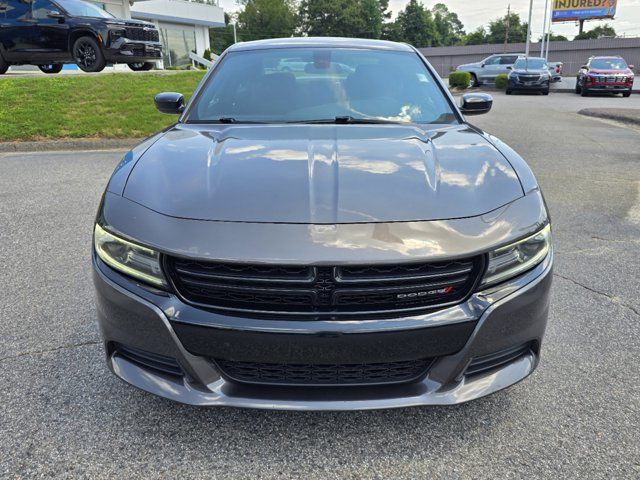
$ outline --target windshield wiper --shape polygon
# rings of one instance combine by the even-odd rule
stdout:
[[[385,119],[367,117],[363,118],[359,118],[351,116],[337,116],[331,119],[324,119],[302,120],[287,122],[290,123],[315,124],[390,124],[409,123]]]
[[[187,120],[186,124],[187,123],[192,123],[213,124],[263,124],[268,122],[257,121],[239,120],[233,117],[221,117],[216,119],[191,120]]]

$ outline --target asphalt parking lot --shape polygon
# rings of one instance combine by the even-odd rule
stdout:
[[[0,478],[43,476],[67,477],[248,478],[640,478],[640,334],[640,130],[577,115],[577,111],[588,106],[640,108],[640,96],[583,98],[567,94],[539,96],[496,94],[494,111],[472,121],[509,143],[530,162],[545,193],[553,217],[557,261],[552,305],[541,365],[531,377],[511,389],[465,405],[442,408],[417,408],[388,411],[328,413],[271,412],[231,409],[203,409],[171,403],[125,385],[106,371],[95,320],[89,256],[93,220],[103,187],[123,152],[57,152],[0,154],[0,303],[2,310],[0,353]]]

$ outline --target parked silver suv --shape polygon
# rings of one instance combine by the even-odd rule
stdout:
[[[476,86],[488,83],[495,83],[497,76],[501,74],[508,74],[515,63],[520,56],[524,56],[524,54],[515,53],[513,54],[498,54],[492,55],[479,62],[461,65],[455,69],[459,71],[468,71],[471,75],[471,85]]]

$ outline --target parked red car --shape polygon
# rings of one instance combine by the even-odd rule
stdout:
[[[604,92],[615,93],[621,93],[625,97],[629,97],[632,90],[634,79],[633,65],[628,65],[621,56],[601,57],[590,57],[586,65],[583,65],[578,73],[575,90],[576,93],[586,97],[590,93]]]

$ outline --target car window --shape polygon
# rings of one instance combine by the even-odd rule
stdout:
[[[515,63],[518,57],[516,56],[502,56],[501,59],[500,64],[505,65],[511,65]]]
[[[9,0],[6,4],[5,14],[4,18],[9,19],[24,19],[30,17],[31,9],[31,2],[28,0]]]
[[[591,60],[590,68],[606,70],[627,70],[627,65],[626,61],[621,58],[602,58]]]
[[[361,119],[374,119],[384,121],[426,123],[456,123],[457,118],[441,89],[418,55],[412,52],[337,48],[277,48],[231,52],[226,55],[203,88],[188,116],[187,122],[214,122],[222,118],[232,118],[239,122],[250,121],[281,123],[327,120],[345,116]]]
[[[500,63],[501,59],[501,57],[499,56],[494,56],[486,59],[484,63],[486,64],[484,65],[497,65]]]
[[[111,18],[113,18],[113,16],[97,5],[81,0],[58,0],[58,2],[67,13],[73,16],[82,17]]]
[[[32,14],[33,18],[38,19],[42,19],[47,18],[48,13],[52,11],[59,11],[59,8],[49,0],[34,0],[32,7]]]

